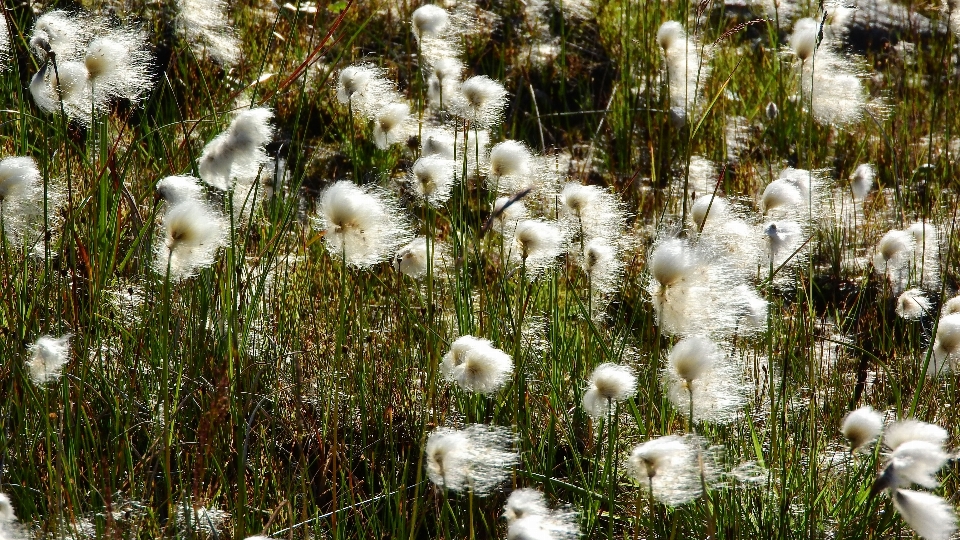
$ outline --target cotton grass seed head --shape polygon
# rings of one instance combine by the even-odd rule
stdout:
[[[443,8],[430,4],[425,4],[416,9],[412,14],[411,19],[414,34],[418,39],[423,36],[434,36],[439,34],[445,30],[449,23],[449,15]]]
[[[893,452],[906,442],[915,441],[922,441],[941,446],[945,443],[948,437],[946,430],[937,425],[913,419],[905,419],[893,423],[886,428],[883,439],[884,445]]]
[[[343,259],[347,265],[359,267],[370,267],[391,257],[409,238],[407,220],[396,198],[384,191],[371,187],[360,187],[344,179],[335,183],[324,190],[320,197],[319,210],[316,225],[325,232],[324,240],[332,256]]]
[[[511,140],[504,140],[491,148],[488,164],[490,176],[496,181],[506,177],[522,177],[532,174],[533,158],[531,151],[522,142]]]
[[[416,279],[424,277],[431,268],[436,276],[440,271],[445,258],[445,247],[435,242],[431,245],[429,251],[432,256],[432,265],[428,265],[428,245],[425,237],[418,237],[403,247],[396,253],[393,263],[394,269],[407,276]]]
[[[94,94],[94,101],[105,102],[114,98],[127,100],[136,104],[149,90],[152,85],[150,70],[153,59],[147,47],[147,36],[144,31],[137,29],[117,27],[94,39],[88,45],[84,55],[84,62]]]
[[[664,391],[672,404],[677,410],[689,413],[692,404],[693,420],[724,424],[733,420],[744,403],[743,388],[736,368],[715,342],[701,336],[690,336],[677,343],[667,357],[667,364],[663,371],[662,380]]]
[[[868,451],[864,448],[879,437],[883,427],[883,419],[882,415],[874,410],[869,406],[863,406],[847,414],[844,419],[841,425],[841,432],[848,441],[852,452],[861,451]]]
[[[551,509],[547,507],[544,497],[539,491],[528,488],[513,491],[505,503],[504,515],[508,525],[507,536],[508,540],[572,540],[579,537],[579,529],[576,523],[577,517],[576,512],[562,509]]]
[[[929,493],[903,489],[897,489],[892,496],[895,507],[907,524],[922,538],[926,540],[947,540],[953,536],[957,529],[957,517],[953,506],[943,498]]]
[[[219,248],[227,244],[228,238],[228,223],[224,217],[201,201],[188,199],[171,206],[164,216],[162,226],[162,240],[158,242],[154,267],[159,274],[181,279],[194,275],[199,269],[211,266],[214,262]]]
[[[504,517],[510,523],[519,519],[533,515],[544,515],[549,511],[543,494],[538,490],[530,488],[515,489],[506,500],[504,508]]]
[[[384,78],[383,70],[370,64],[365,63],[345,67],[340,73],[337,86],[337,97],[340,103],[347,105],[357,114],[368,119],[373,120],[384,103],[391,103],[399,100],[393,83]]]
[[[512,358],[508,354],[493,346],[489,340],[466,335],[459,338],[451,344],[450,350],[443,358],[441,365],[441,372],[447,381],[455,383],[464,390],[484,394],[491,394],[499,389],[504,383],[513,370]]]
[[[873,165],[864,163],[859,165],[850,177],[850,185],[853,195],[855,201],[863,201],[869,193],[873,187],[876,174],[876,170]]]
[[[878,487],[904,488],[916,484],[934,490],[939,484],[936,474],[940,471],[950,458],[940,445],[920,440],[914,440],[902,443],[891,453],[885,469],[878,480]]]
[[[817,48],[818,34],[820,31],[820,25],[816,20],[809,18],[804,18],[797,20],[794,24],[794,29],[788,40],[790,47],[797,58],[804,62],[812,57]]]
[[[627,366],[610,363],[604,363],[596,368],[589,379],[587,389],[583,396],[583,404],[585,412],[591,416],[597,418],[605,417],[615,404],[629,398],[636,392],[637,382],[633,369]]]
[[[470,490],[477,495],[484,495],[490,492],[508,477],[511,469],[518,460],[517,454],[509,449],[515,441],[509,429],[500,427],[474,424],[460,430],[442,427],[435,430],[429,435],[425,449],[428,475],[431,481],[442,488],[454,491]]]
[[[414,164],[408,177],[408,182],[411,186],[418,199],[435,207],[442,206],[450,197],[456,178],[457,162],[441,155],[422,155]]]
[[[168,176],[158,181],[156,189],[159,196],[171,204],[175,204],[187,200],[199,200],[203,194],[203,189],[198,178],[188,175],[173,176]]]
[[[896,312],[898,316],[906,320],[917,320],[930,312],[931,306],[931,302],[920,289],[913,288],[903,292],[899,295],[896,305]]]
[[[394,144],[405,142],[413,131],[410,124],[411,117],[409,104],[402,102],[396,102],[385,105],[377,111],[374,120],[374,128],[373,137],[378,148],[385,149]]]
[[[527,275],[531,279],[535,279],[545,270],[553,266],[558,256],[564,251],[564,236],[558,225],[546,221],[529,219],[518,222],[514,232],[513,245],[510,252],[513,260],[522,264]]]
[[[500,123],[506,103],[507,93],[502,84],[484,75],[467,78],[460,86],[459,95],[455,103],[455,110],[457,115],[484,129]]]
[[[268,108],[254,108],[241,111],[233,120],[228,128],[205,146],[199,160],[199,170],[201,179],[208,184],[222,190],[230,189],[234,182],[253,183],[269,159],[262,147],[272,139],[273,129],[270,123],[273,117],[273,111]]]
[[[229,66],[239,61],[241,54],[240,43],[234,32],[233,27],[227,15],[228,3],[224,0],[174,0],[177,11],[175,22],[177,33],[184,38],[198,57],[207,57],[221,64]]]
[[[659,27],[657,34],[657,42],[664,51],[669,51],[686,39],[686,34],[681,24],[676,21],[666,21]]]
[[[648,266],[652,276],[660,286],[665,288],[677,285],[696,271],[698,265],[695,255],[682,239],[672,238],[660,242],[651,253]]]
[[[38,385],[42,385],[48,382],[54,382],[59,379],[64,365],[69,361],[71,333],[57,338],[48,335],[40,337],[29,349],[29,354],[26,364],[31,380]]]
[[[627,473],[643,485],[650,488],[652,497],[669,506],[675,506],[689,502],[700,496],[702,492],[697,444],[693,438],[670,435],[652,439],[635,447],[627,460]]]
[[[700,378],[713,367],[717,354],[717,345],[708,339],[700,336],[693,336],[680,340],[673,348],[667,358],[671,369],[676,372],[677,376],[691,386],[694,381]]]

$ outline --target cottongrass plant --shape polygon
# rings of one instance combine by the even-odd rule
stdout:
[[[603,363],[595,369],[589,379],[586,391],[583,396],[583,406],[586,413],[595,418],[604,418],[608,416],[618,403],[632,397],[637,388],[637,379],[633,369],[628,366],[611,363]]]
[[[325,232],[324,239],[332,256],[341,259],[348,265],[358,267],[370,267],[393,256],[399,248],[409,240],[408,223],[396,198],[385,191],[370,186],[360,187],[349,181],[341,180],[327,187],[320,196],[319,211],[314,225]]]
[[[429,251],[432,256],[432,262],[428,256],[428,245],[426,237],[417,237],[398,250],[393,261],[394,269],[411,278],[418,279],[425,277],[432,268],[435,276],[444,271],[448,262],[446,245],[432,242],[429,247]]]
[[[671,435],[652,439],[635,447],[626,462],[628,474],[646,487],[650,497],[668,506],[675,506],[691,502],[702,494],[704,484],[701,479],[700,441],[692,436],[681,436]]]
[[[665,393],[674,407],[687,413],[692,428],[694,422],[710,422],[724,425],[734,420],[745,402],[742,385],[734,365],[715,342],[703,336],[690,336],[679,341],[671,350],[668,356],[662,379]]]
[[[850,176],[850,188],[855,201],[862,203],[873,188],[876,175],[876,169],[874,165],[865,163],[859,165]]]
[[[268,108],[253,108],[239,112],[225,131],[217,136],[206,145],[198,161],[198,166],[201,179],[208,184],[220,190],[230,190],[236,183],[251,184],[261,175],[262,169],[270,160],[262,147],[272,139],[273,131],[271,124],[274,112]]]
[[[13,506],[8,495],[4,493],[0,493],[0,539],[7,540],[25,540],[32,537],[23,525],[18,522]]]
[[[926,222],[915,222],[905,230],[894,229],[887,232],[878,243],[873,260],[873,265],[877,272],[886,275],[894,293],[899,292],[912,285],[922,285],[933,290],[939,289],[940,267],[940,234],[938,228]]]
[[[551,509],[547,506],[543,493],[531,488],[524,488],[513,491],[507,499],[504,508],[504,516],[507,522],[507,539],[512,540],[571,540],[580,536],[580,532],[577,523],[578,514],[574,511],[562,508]]]
[[[59,379],[63,368],[69,360],[71,350],[70,347],[71,333],[55,338],[49,335],[40,337],[30,347],[26,366],[32,381],[38,385],[43,385],[49,382],[54,382]]]
[[[528,219],[519,222],[514,231],[512,245],[508,248],[510,257],[515,263],[521,265],[522,271],[528,280],[534,280],[538,278],[548,269],[554,266],[558,257],[562,254],[566,247],[566,236],[558,223],[535,219]]]
[[[895,507],[908,525],[916,531],[918,535],[927,540],[947,540],[957,531],[957,517],[954,509],[946,500],[933,494],[907,489],[916,484],[928,489],[935,489],[940,485],[936,475],[952,456],[943,448],[948,432],[939,426],[909,419],[889,425],[884,435],[884,444],[889,451],[886,455],[886,464],[874,483],[872,493],[883,491],[889,494]]]
[[[457,116],[469,122],[470,126],[478,129],[491,127],[501,122],[507,99],[508,93],[502,84],[485,75],[477,75],[464,80],[459,89],[459,93],[452,102],[452,109]]]
[[[460,337],[451,344],[449,352],[443,356],[440,368],[445,379],[466,391],[484,394],[492,394],[501,388],[513,370],[513,362],[511,356],[496,347],[488,340],[466,335]]]
[[[359,114],[363,117],[372,120],[383,105],[396,102],[401,100],[395,89],[395,85],[386,79],[382,70],[369,63],[362,63],[343,68],[340,72],[336,89],[337,98],[340,103],[348,106],[352,114]]]
[[[883,428],[883,416],[867,405],[850,412],[845,416],[841,426],[841,432],[848,441],[851,452],[870,452],[868,446],[878,439]]]
[[[223,216],[203,202],[198,200],[189,199],[170,206],[163,217],[161,237],[157,243],[154,270],[160,274],[176,280],[185,279],[195,275],[198,270],[211,266],[215,260],[219,249],[229,242],[229,223]]]
[[[604,238],[614,242],[620,239],[626,226],[627,214],[622,201],[617,195],[607,189],[591,185],[584,185],[574,182],[569,182],[563,186],[559,197],[562,218],[570,222],[568,228],[577,232],[582,245],[595,238]]]
[[[900,317],[906,320],[917,320],[930,313],[931,306],[931,302],[920,289],[913,288],[905,291],[898,296],[896,303],[896,314]]]
[[[169,204],[174,204],[185,201],[192,200],[200,200],[203,196],[203,188],[198,178],[188,175],[173,175],[165,177],[158,181],[156,188],[157,194]]]
[[[58,184],[48,183],[45,202],[43,179],[36,162],[32,157],[17,156],[0,159],[0,226],[7,241],[16,244],[32,243],[39,240],[45,228],[56,222],[59,208],[62,202],[62,195]],[[44,209],[45,203],[48,223],[44,224]]]
[[[236,64],[240,59],[242,52],[239,40],[234,32],[234,27],[227,15],[228,3],[224,0],[175,0],[176,12],[175,24],[177,32],[188,42],[195,55],[199,57],[208,57],[216,62],[228,66]]]
[[[938,322],[936,336],[932,347],[932,351],[924,355],[924,359],[928,354],[931,362],[927,368],[927,377],[934,377],[950,372],[960,372],[960,312],[944,314]]]
[[[427,440],[426,448],[427,472],[431,481],[445,490],[456,491],[469,490],[476,495],[486,495],[508,478],[511,469],[518,462],[518,455],[511,448],[514,438],[510,430],[502,427],[473,424],[459,430],[443,427],[438,428],[431,432]]]
[[[412,166],[407,180],[419,200],[434,207],[440,207],[449,200],[457,178],[457,164],[454,160],[438,154],[422,155]]]
[[[709,49],[687,34],[682,25],[676,21],[665,21],[657,31],[657,40],[664,55],[671,110],[684,119],[695,113],[700,98],[700,94],[711,71],[709,60]]]

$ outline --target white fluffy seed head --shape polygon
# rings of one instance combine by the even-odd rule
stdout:
[[[318,227],[326,231],[324,239],[332,256],[342,258],[349,266],[370,267],[394,255],[400,246],[409,240],[407,220],[395,198],[383,191],[370,187],[361,187],[344,180],[335,183],[324,190],[320,197],[318,221]]]
[[[178,10],[176,21],[177,32],[187,40],[196,55],[208,57],[221,64],[229,66],[236,63],[241,55],[240,43],[235,34],[233,25],[227,16],[228,4],[226,0],[174,0]]]
[[[720,222],[729,216],[729,205],[723,197],[711,195],[704,195],[697,198],[691,207],[691,216],[695,226],[699,229],[704,229],[705,222],[708,218],[711,222]]]
[[[218,249],[228,241],[228,224],[224,217],[201,201],[193,199],[187,199],[170,206],[163,219],[162,232],[162,242],[158,242],[154,268],[161,275],[179,279],[190,277],[199,269],[212,265],[215,260]]]
[[[459,338],[451,344],[450,351],[442,358],[441,371],[447,381],[455,383],[464,390],[484,394],[490,394],[497,391],[504,383],[513,370],[513,364],[512,359],[509,355],[493,346],[489,340],[466,335]]]
[[[522,177],[532,174],[533,157],[530,151],[524,144],[514,140],[506,140],[497,144],[491,149],[488,164],[490,175],[497,179],[510,176]]]
[[[255,181],[268,159],[263,146],[271,140],[273,129],[270,123],[274,113],[268,108],[254,108],[240,112],[233,120],[227,130],[216,137],[205,146],[198,163],[200,176],[205,183],[222,190],[228,190],[235,182],[250,183]]]
[[[900,294],[897,300],[896,309],[897,315],[906,320],[917,320],[930,312],[931,307],[931,303],[920,289],[915,288],[907,290]]]
[[[90,79],[95,101],[105,103],[113,98],[124,99],[137,103],[149,90],[153,83],[150,71],[153,58],[147,47],[147,35],[143,30],[118,27],[109,30],[89,43],[84,54],[84,63]]]
[[[933,489],[939,485],[936,475],[948,461],[950,457],[939,444],[935,444],[927,441],[915,440],[902,443],[891,454],[881,481],[893,487],[909,487],[914,484]]]
[[[650,256],[648,267],[654,279],[663,287],[670,287],[678,284],[696,271],[698,265],[695,257],[691,250],[681,238],[670,238],[659,243],[654,249]]]
[[[942,317],[938,324],[936,339],[937,343],[949,354],[954,354],[960,352],[960,313],[954,313]]]
[[[873,165],[864,163],[858,166],[850,177],[850,185],[855,201],[863,201],[873,187],[876,174],[876,170]]]
[[[496,230],[505,236],[510,237],[519,223],[527,217],[528,213],[523,201],[509,196],[504,196],[496,199],[493,205],[492,213]]]
[[[768,214],[773,211],[777,210],[788,211],[793,210],[803,205],[806,201],[797,185],[784,179],[777,179],[767,185],[761,197],[761,206],[764,212]]]
[[[40,385],[58,380],[64,365],[68,362],[70,354],[70,344],[71,334],[67,334],[57,338],[48,335],[40,337],[30,348],[28,360],[26,362],[30,377],[35,384]]]
[[[894,451],[906,442],[915,441],[922,441],[941,446],[946,442],[948,435],[945,429],[937,425],[920,421],[913,419],[905,419],[894,423],[888,426],[885,431],[883,439],[884,445],[892,451]]]
[[[657,35],[657,41],[661,48],[668,54],[680,43],[686,39],[686,34],[681,24],[676,21],[666,21],[659,27]]]
[[[86,23],[96,23],[97,21],[69,13],[63,10],[54,10],[41,15],[35,23],[31,34],[30,45],[36,55],[42,58],[46,56],[48,50],[54,52],[58,60],[70,58],[76,55],[78,51],[90,34],[93,25]]]
[[[549,512],[544,496],[540,491],[530,488],[524,488],[513,491],[507,499],[504,508],[504,516],[508,523],[530,516],[543,515]]]
[[[460,86],[455,108],[459,116],[468,120],[483,128],[487,128],[499,123],[506,105],[507,92],[502,84],[484,75],[479,75],[465,80]]]
[[[76,61],[67,61],[59,63],[56,70],[49,70],[48,73],[52,73],[50,84],[54,97],[71,104],[82,102],[87,103],[89,108],[91,101],[91,94],[89,90],[90,78],[85,65]]]
[[[464,67],[460,59],[444,56],[433,61],[428,82],[428,97],[431,107],[438,109],[445,108],[453,102],[458,93]]]
[[[874,410],[869,406],[863,406],[847,414],[844,419],[841,425],[841,432],[845,438],[849,441],[851,451],[863,450],[865,446],[876,440],[880,435],[883,425],[883,419],[882,415]]]
[[[604,363],[597,367],[589,379],[587,389],[583,397],[584,410],[592,417],[605,417],[613,405],[630,397],[636,392],[637,380],[633,370],[627,366],[610,363]]]
[[[896,230],[890,230],[881,239],[877,246],[877,253],[885,264],[886,263],[905,253],[913,250],[915,242],[913,235],[906,231]]]
[[[0,493],[0,531],[4,530],[3,529],[2,525],[12,523],[17,519],[11,502],[9,496],[3,493]]]
[[[691,438],[671,435],[652,439],[635,447],[627,460],[627,473],[638,481],[643,486],[652,488],[652,497],[669,506],[674,506],[692,501],[701,494],[700,469],[698,465],[696,441]]]
[[[4,204],[9,200],[32,195],[33,188],[41,179],[40,172],[35,161],[32,157],[8,157],[0,161],[0,204]]]
[[[674,346],[668,357],[670,368],[675,371],[678,376],[689,384],[701,377],[712,368],[717,352],[716,344],[707,338],[699,336],[692,336],[683,339]]]
[[[430,4],[425,4],[415,10],[411,17],[411,21],[414,33],[418,39],[425,36],[434,36],[444,31],[447,27],[449,23],[449,15],[443,8]]]
[[[579,219],[583,219],[592,206],[599,198],[600,189],[595,186],[585,185],[575,182],[571,182],[564,185],[560,195],[560,200],[562,204],[564,211]]]
[[[820,32],[820,25],[816,20],[809,18],[803,18],[795,22],[793,32],[789,38],[789,44],[794,53],[801,61],[805,61],[811,57],[816,50],[817,46],[818,33]]]
[[[956,296],[949,299],[943,304],[941,312],[941,316],[945,316],[960,313],[960,296]]]
[[[168,176],[160,180],[157,184],[156,190],[159,195],[170,204],[174,204],[188,200],[199,200],[203,193],[203,189],[198,178],[188,175],[182,175],[180,176]]]
[[[410,105],[404,102],[396,102],[384,106],[376,113],[374,121],[374,141],[378,148],[385,149],[391,145],[404,142],[411,133],[409,128],[410,112]]]
[[[901,489],[895,491],[892,497],[895,506],[907,524],[922,538],[926,540],[947,540],[953,536],[957,529],[957,517],[953,506],[944,499],[935,495],[923,492]]]
[[[428,272],[428,253],[426,239],[425,237],[418,237],[399,250],[395,256],[393,263],[395,269],[405,275],[416,279],[422,277]]]
[[[564,236],[556,224],[540,220],[527,219],[519,222],[515,228],[511,256],[515,261],[523,264],[528,277],[535,279],[546,269],[553,266],[556,259],[563,251]]]
[[[463,429],[438,428],[429,435],[425,450],[427,462],[427,472],[430,479],[434,484],[453,491],[472,490],[474,494],[483,495],[488,493],[508,477],[510,468],[516,464],[518,456],[509,449],[515,440],[509,430],[501,427],[481,425],[470,425]]]
[[[439,207],[449,199],[456,179],[457,162],[453,160],[438,154],[424,155],[415,162],[411,170],[408,180],[419,200]]]

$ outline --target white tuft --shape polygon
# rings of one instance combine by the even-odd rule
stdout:
[[[880,435],[883,425],[883,416],[868,406],[863,406],[847,414],[842,422],[840,430],[844,437],[849,441],[851,451],[866,451],[865,447],[877,439]]]
[[[931,303],[920,289],[910,289],[900,294],[897,300],[896,311],[897,315],[902,318],[908,320],[917,320],[930,312]]]
[[[736,371],[731,362],[713,341],[700,336],[690,336],[677,343],[668,355],[667,364],[663,372],[663,383],[665,392],[676,409],[689,414],[692,405],[693,421],[704,421],[722,424],[733,420],[744,403],[743,390]]]
[[[402,102],[394,102],[381,107],[374,116],[374,141],[378,148],[385,149],[394,144],[405,142],[410,135],[415,133],[411,121],[410,108],[409,104]]]
[[[359,187],[346,180],[337,182],[325,189],[320,198],[317,226],[326,231],[324,239],[332,256],[342,258],[349,266],[369,267],[391,257],[399,247],[408,241],[407,220],[395,198],[383,191],[370,187]]]
[[[893,494],[894,505],[908,525],[915,530],[918,535],[926,540],[949,540],[957,530],[957,518],[954,508],[944,499],[932,494],[915,491],[900,489]]]
[[[924,441],[933,444],[942,446],[946,442],[948,435],[946,430],[934,424],[927,423],[913,419],[904,419],[887,426],[883,439],[884,445],[892,451],[894,451],[901,445],[907,442],[914,441]]]
[[[50,336],[41,336],[30,348],[29,357],[26,363],[32,381],[39,386],[49,382],[54,382],[59,379],[64,365],[68,362],[70,354],[70,344],[71,334],[67,334],[57,338]]]
[[[191,45],[193,52],[199,56],[208,56],[216,62],[227,65],[235,64],[239,60],[241,53],[239,41],[233,32],[233,28],[226,14],[227,4],[226,0],[175,0],[178,11],[176,19],[176,26],[178,33]]]
[[[408,177],[408,182],[412,187],[418,199],[436,207],[443,205],[451,197],[451,192],[457,177],[457,162],[441,155],[435,154],[431,155],[424,155],[415,162]]]
[[[201,179],[208,184],[222,190],[230,189],[235,182],[252,183],[259,177],[268,159],[262,146],[271,141],[273,131],[270,123],[274,113],[268,108],[254,108],[242,111],[236,116],[227,129],[206,145],[199,160],[199,170]]]
[[[510,356],[492,345],[491,341],[466,335],[454,341],[448,353],[442,359],[441,370],[445,379],[456,384],[465,390],[485,394],[490,394],[497,391],[504,383],[513,370],[513,363]]]
[[[584,409],[591,417],[605,417],[615,404],[630,397],[637,391],[637,380],[633,370],[627,366],[610,363],[603,363],[595,369],[589,380],[587,389],[583,396],[583,403]]]
[[[453,104],[457,115],[482,128],[492,127],[500,122],[506,105],[507,92],[502,84],[484,75],[470,77],[460,85],[459,94]]]
[[[162,241],[158,242],[154,267],[159,274],[178,279],[190,277],[199,269],[212,265],[219,248],[228,242],[228,224],[224,217],[201,201],[187,199],[170,207],[163,218],[162,233]]]
[[[188,200],[199,200],[203,193],[203,189],[197,178],[187,175],[181,176],[169,176],[162,179],[157,183],[156,189],[158,194],[169,203],[174,204]]]
[[[635,447],[627,460],[627,470],[628,474],[650,489],[652,497],[670,507],[690,502],[700,496],[702,489],[696,442],[689,438],[671,435],[650,440]]]
[[[850,179],[850,184],[854,199],[855,201],[864,201],[873,187],[876,174],[876,168],[871,164],[861,164],[855,170]]]
[[[474,424],[460,430],[442,427],[435,430],[429,435],[425,449],[428,476],[434,484],[453,491],[471,490],[474,494],[483,495],[491,491],[508,477],[510,468],[514,466],[518,459],[517,454],[509,450],[515,440],[507,428]]]

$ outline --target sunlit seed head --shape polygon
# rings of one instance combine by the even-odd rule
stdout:
[[[524,488],[513,491],[507,499],[504,508],[504,517],[509,523],[522,518],[533,515],[544,515],[549,511],[542,493],[534,489],[528,488]]]
[[[234,65],[241,57],[240,43],[234,31],[234,27],[227,15],[228,4],[226,0],[175,0],[177,11],[175,22],[177,31],[190,45],[194,53],[199,57],[208,57],[223,65]]]
[[[673,238],[662,241],[654,248],[648,263],[648,267],[654,279],[663,287],[670,287],[678,284],[695,271],[697,266],[695,257],[690,249],[681,238]]]
[[[931,306],[931,302],[920,289],[910,289],[900,294],[897,300],[896,311],[897,315],[906,320],[916,320],[929,313]]]
[[[880,435],[883,425],[883,418],[881,414],[875,411],[869,406],[863,406],[847,414],[844,419],[841,425],[841,432],[845,438],[849,441],[851,451],[856,451],[860,450],[877,439]]]
[[[41,179],[40,172],[34,159],[30,157],[7,157],[0,161],[0,204],[18,197],[31,196],[32,189]]]
[[[859,201],[863,201],[873,187],[876,174],[875,166],[865,163],[858,166],[850,178],[850,185],[855,200]]]
[[[502,386],[514,368],[511,356],[496,347],[488,340],[466,335],[459,338],[451,344],[450,350],[442,359],[441,370],[445,379],[456,384],[464,390],[484,394],[490,394],[498,390]]]
[[[409,104],[402,102],[387,104],[379,110],[376,114],[374,122],[374,140],[378,148],[385,149],[391,145],[401,142],[405,142],[410,132],[407,128],[407,124],[410,119],[410,108]]]
[[[169,203],[174,204],[188,200],[199,200],[203,193],[203,189],[198,179],[192,176],[186,175],[180,176],[169,176],[158,181],[156,189],[159,196]]]
[[[627,473],[641,483],[642,487],[649,487],[652,491],[651,496],[670,507],[690,502],[702,493],[701,469],[698,463],[696,439],[671,435],[649,440],[633,448],[626,462]]]
[[[506,140],[497,144],[491,149],[489,159],[489,167],[491,176],[497,177],[514,176],[523,176],[531,174],[532,163],[533,159],[531,152],[525,145],[517,141],[511,140]]]
[[[767,185],[761,197],[761,207],[766,214],[778,209],[789,209],[801,206],[806,202],[799,188],[794,184],[784,179],[778,179]]]
[[[890,230],[881,239],[877,246],[877,254],[874,265],[879,271],[885,271],[888,264],[895,259],[910,252],[914,249],[915,241],[913,235],[906,231],[896,230]]]
[[[394,259],[394,268],[398,271],[407,276],[414,278],[419,278],[426,274],[428,270],[428,253],[426,239],[425,237],[418,237],[402,248],[397,253]]]
[[[518,455],[510,449],[515,439],[508,429],[495,426],[477,425],[470,425],[463,429],[438,428],[428,436],[426,445],[427,473],[433,483],[443,488],[453,491],[471,490],[474,494],[483,495],[488,493],[508,477],[510,469],[517,463]]]
[[[418,38],[430,35],[436,35],[445,30],[449,23],[449,15],[443,8],[430,4],[425,4],[415,10],[411,17],[411,21],[414,33]]]
[[[711,219],[711,221],[721,221],[728,215],[729,209],[729,205],[723,197],[711,195],[703,195],[695,200],[691,208],[691,214],[694,224],[700,229],[704,228],[706,219]]]
[[[613,405],[630,397],[635,393],[637,386],[637,380],[633,370],[628,366],[609,363],[604,363],[596,368],[589,379],[587,388],[582,400],[585,412],[594,417],[602,417],[607,415]]]
[[[689,384],[700,378],[712,367],[716,353],[716,345],[709,339],[698,336],[692,336],[682,340],[675,345],[668,356],[668,361],[672,369],[676,371],[677,375]]]
[[[949,314],[941,318],[938,324],[936,340],[948,353],[953,354],[960,352],[960,314]]]
[[[947,540],[953,537],[957,529],[957,516],[953,505],[941,497],[924,492],[902,489],[897,489],[893,495],[894,505],[905,521],[920,537],[926,540]]]
[[[459,102],[456,107],[458,115],[476,124],[480,127],[489,127],[499,123],[506,105],[507,92],[502,84],[486,76],[482,75],[468,78],[460,85]]]
[[[514,232],[514,245],[511,253],[513,258],[524,263],[530,278],[536,277],[543,270],[553,265],[557,257],[562,253],[564,237],[557,224],[540,220],[527,220],[519,221]]]
[[[913,419],[906,419],[892,423],[886,428],[883,439],[883,444],[893,452],[903,444],[910,441],[922,441],[941,446],[945,443],[948,437],[946,430],[937,425],[920,421]]]
[[[409,241],[408,221],[394,195],[372,187],[360,187],[348,181],[338,181],[324,190],[320,197],[317,226],[326,232],[324,239],[332,256],[342,258],[349,266],[370,267],[393,256],[400,247]]]
[[[30,347],[29,356],[26,365],[30,376],[35,384],[40,385],[58,380],[64,365],[68,362],[70,354],[70,344],[71,334],[67,334],[57,338],[50,336],[42,336]]]
[[[805,61],[813,55],[817,48],[818,34],[820,31],[820,25],[816,20],[809,18],[804,18],[794,22],[794,30],[788,40],[791,48],[794,53],[801,61]]]
[[[941,316],[951,315],[956,313],[960,313],[960,296],[956,296],[947,300],[943,305],[941,313]]]
[[[664,51],[670,51],[682,41],[686,39],[686,34],[681,24],[676,21],[666,21],[659,27],[657,34],[657,42]]]
[[[597,199],[599,190],[594,186],[584,185],[574,182],[565,184],[559,196],[565,210],[578,218],[582,218],[584,214]]]
[[[205,146],[198,162],[200,177],[207,184],[222,190],[229,190],[235,182],[252,183],[262,174],[262,170],[268,159],[263,147],[272,139],[273,129],[271,123],[273,112],[270,108],[253,108],[239,112],[227,129],[212,140]]]
[[[408,180],[419,200],[426,202],[434,206],[442,205],[450,198],[452,189],[456,179],[457,164],[454,160],[444,157],[440,154],[423,155],[413,165]]]
[[[2,524],[8,524],[13,522],[17,519],[11,502],[9,496],[3,493],[0,493],[0,530],[2,530]]]

